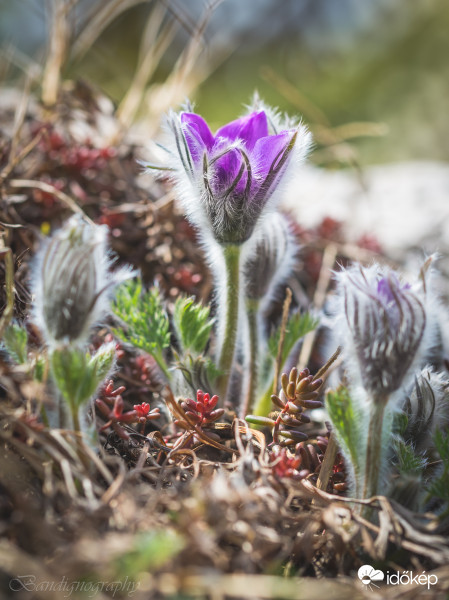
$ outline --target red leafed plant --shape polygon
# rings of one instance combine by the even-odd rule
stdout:
[[[168,401],[174,416],[174,424],[185,431],[183,435],[179,437],[173,447],[175,449],[190,447],[192,444],[201,443],[229,452],[229,449],[219,442],[220,439],[214,431],[206,431],[202,428],[208,426],[213,429],[212,424],[224,414],[224,408],[215,409],[220,398],[216,395],[211,396],[199,389],[197,392],[197,400],[189,399],[183,400],[178,404],[171,393],[168,397]]]
[[[100,413],[107,421],[100,429],[101,432],[111,427],[121,438],[128,439],[128,434],[121,424],[126,424],[141,423],[143,427],[146,422],[158,418],[160,414],[159,408],[150,410],[150,405],[144,402],[134,406],[132,411],[123,412],[124,405],[122,395],[126,388],[121,386],[114,390],[114,385],[111,379],[105,387],[103,391],[102,398],[97,398],[95,403]]]
[[[303,479],[308,473],[308,471],[301,472],[297,468],[301,466],[302,460],[301,455],[289,455],[288,450],[279,446],[276,446],[271,455],[273,460],[269,463],[272,470],[272,474],[279,479],[286,478],[291,478],[297,480]]]
[[[209,424],[215,421],[223,415],[224,409],[220,408],[215,410],[219,398],[216,394],[211,397],[209,393],[205,393],[201,390],[197,390],[197,399],[196,401],[189,398],[181,402],[181,406],[185,412],[185,413],[194,424],[201,426]]]

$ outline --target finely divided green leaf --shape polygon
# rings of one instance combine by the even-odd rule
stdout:
[[[178,338],[183,352],[189,351],[195,354],[199,354],[203,353],[209,340],[214,320],[209,318],[210,312],[210,308],[199,303],[195,303],[193,298],[180,297],[176,300],[173,318],[175,329]]]
[[[115,569],[116,576],[120,579],[127,577],[139,580],[143,574],[147,574],[159,569],[182,550],[185,546],[185,540],[180,534],[172,530],[152,530],[141,532],[136,535],[131,548],[112,562]]]
[[[364,470],[366,442],[366,433],[363,427],[363,423],[364,415],[360,414],[346,387],[341,386],[334,392],[328,392],[326,399],[326,407],[334,430],[341,449],[348,464],[348,468],[352,468],[357,482]]]
[[[425,457],[416,453],[412,446],[399,438],[394,440],[393,445],[396,454],[398,465],[397,463],[398,470],[401,476],[412,475],[420,475],[423,471],[427,462]]]
[[[163,350],[169,347],[170,339],[169,320],[163,304],[159,289],[155,287],[147,291],[143,291],[141,280],[131,280],[124,283],[118,288],[112,310],[124,325],[114,329],[114,333],[126,342],[152,355],[167,375],[167,368],[163,356]]]
[[[4,345],[9,355],[14,362],[18,364],[25,364],[27,360],[27,341],[28,337],[26,329],[15,323],[11,323],[6,329],[4,333],[3,340]]]
[[[444,518],[449,515],[449,435],[447,431],[437,430],[433,438],[435,445],[435,447],[440,457],[442,464],[438,472],[438,474],[432,481],[428,489],[427,499],[437,498],[445,502],[441,509],[440,519]]]

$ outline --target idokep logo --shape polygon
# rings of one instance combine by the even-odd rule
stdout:
[[[384,574],[381,570],[377,570],[370,565],[364,565],[358,569],[358,576],[366,588],[373,590],[373,587],[379,588],[376,582],[384,581]]]
[[[358,569],[358,576],[365,587],[373,591],[373,588],[379,588],[378,583],[385,580],[386,585],[408,585],[413,584],[427,587],[427,589],[438,583],[438,577],[433,574],[426,574],[425,571],[419,574],[414,574],[413,571],[394,572],[390,573],[388,570],[385,574],[382,570],[377,570],[370,565],[364,565]]]

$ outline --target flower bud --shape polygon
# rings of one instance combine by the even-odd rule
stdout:
[[[436,430],[445,428],[449,423],[449,380],[441,373],[437,373],[430,367],[425,367],[416,378],[413,390],[405,404],[404,411],[408,418],[408,423],[403,437],[412,444],[416,452],[429,451],[434,447],[433,439]]]
[[[109,272],[110,261],[106,249],[107,227],[90,224],[77,215],[67,221],[62,228],[56,231],[37,255],[33,285],[35,321],[41,330],[48,345],[56,346],[70,342],[82,345],[86,342],[91,326],[103,318],[107,310],[107,297],[110,289],[131,275],[130,270],[124,269],[114,273]]]
[[[384,401],[401,387],[407,384],[422,355],[424,336],[428,322],[427,297],[423,281],[417,281],[412,284],[403,281],[400,276],[391,269],[377,265],[367,268],[357,265],[336,273],[339,310],[344,316],[338,319],[340,327],[338,332],[343,343],[347,367],[353,378],[363,386],[373,400]]]
[[[261,300],[264,305],[268,305],[277,289],[289,276],[293,268],[298,248],[286,217],[279,213],[274,213],[264,220],[257,242],[254,249],[245,265],[246,285],[246,297],[251,300]]]

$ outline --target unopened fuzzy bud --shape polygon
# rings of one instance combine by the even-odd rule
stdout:
[[[245,293],[248,299],[262,302],[262,309],[269,304],[278,288],[290,275],[293,269],[298,250],[298,246],[290,229],[290,225],[286,217],[279,213],[273,213],[263,221],[257,241],[245,265],[246,285]]]
[[[437,429],[443,429],[449,422],[449,380],[441,373],[437,373],[427,366],[416,378],[412,393],[405,403],[404,410],[408,418],[407,426],[403,437],[411,443],[417,452],[430,450],[433,446],[433,438]]]
[[[85,343],[89,335],[90,327],[103,318],[107,310],[107,298],[109,290],[129,276],[130,272],[123,270],[113,273],[109,272],[110,262],[106,247],[107,227],[90,224],[77,215],[66,222],[62,228],[55,232],[38,254],[34,274],[33,290],[35,303],[34,312],[35,319],[44,336],[46,343],[52,347],[70,342],[80,344]]]
[[[355,381],[359,381],[373,400],[384,402],[395,392],[407,384],[422,354],[428,317],[428,292],[423,281],[404,282],[400,275],[388,268],[377,265],[367,268],[357,265],[336,274],[338,302],[338,311],[345,316],[338,318],[340,339],[343,343],[347,368]]]

